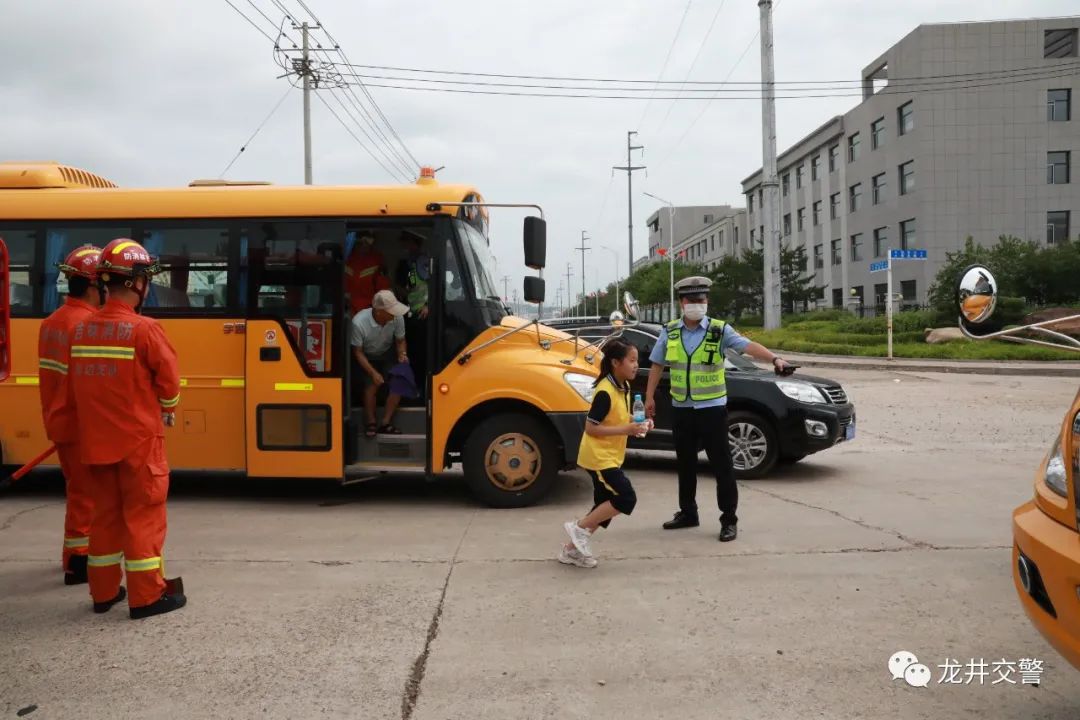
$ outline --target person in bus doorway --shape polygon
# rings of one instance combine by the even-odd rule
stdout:
[[[369,231],[361,231],[346,262],[345,273],[345,287],[349,297],[352,314],[356,315],[360,311],[371,307],[373,297],[377,292],[391,288],[385,272],[385,262],[383,254],[374,246],[375,240],[374,234]]]
[[[128,596],[130,619],[141,619],[181,609],[187,603],[181,578],[165,579],[163,549],[166,533],[166,503],[170,477],[164,446],[164,427],[174,425],[180,385],[176,352],[158,322],[139,313],[154,274],[160,271],[157,261],[135,240],[115,239],[103,248],[98,265],[98,281],[108,290],[108,300],[99,311],[75,327],[71,341],[69,375],[77,412],[81,461],[90,467],[95,511],[90,533],[88,576],[94,612],[103,613]],[[126,572],[127,593],[120,582]]]
[[[730,349],[772,364],[779,373],[788,364],[763,346],[744,337],[723,321],[707,317],[708,295],[712,282],[708,277],[695,276],[681,280],[673,286],[680,299],[682,318],[671,321],[664,326],[650,356],[651,366],[646,391],[646,415],[651,418],[655,416],[655,392],[665,367],[670,368],[670,390],[672,399],[673,433],[678,468],[679,510],[662,528],[669,530],[699,526],[696,498],[698,454],[701,447],[705,449],[717,483],[717,502],[721,515],[719,541],[726,542],[736,539],[738,491],[734,475],[728,437],[727,396],[724,365],[725,352]]]
[[[401,430],[391,423],[401,398],[398,394],[392,392],[388,394],[383,412],[382,423],[377,426],[375,421],[378,389],[387,381],[387,376],[395,364],[408,362],[404,318],[409,308],[398,300],[391,290],[381,290],[372,297],[372,307],[362,310],[354,316],[352,322],[351,341],[354,357],[363,373],[364,391],[365,436],[370,438],[378,434],[401,434]]]
[[[559,562],[589,569],[598,565],[590,545],[591,535],[600,527],[607,528],[613,518],[620,514],[631,515],[638,500],[630,480],[621,469],[629,436],[644,436],[652,425],[648,422],[634,424],[631,420],[631,405],[630,384],[638,369],[638,350],[625,340],[614,338],[604,345],[602,362],[578,455],[578,465],[587,471],[593,483],[594,503],[592,510],[581,520],[565,522],[564,527],[571,540],[562,549],[558,558]]]
[[[91,245],[85,245],[72,251],[58,267],[67,279],[68,291],[65,303],[42,322],[39,333],[39,390],[45,430],[48,438],[56,447],[66,486],[66,506],[62,555],[62,567],[66,586],[87,583],[87,565],[93,509],[90,471],[80,458],[79,436],[75,405],[68,389],[69,355],[72,336],[77,325],[90,317],[101,305],[101,297],[95,286],[101,249]]]
[[[396,280],[406,299],[410,311],[405,321],[407,347],[414,374],[419,386],[424,387],[423,378],[426,377],[428,297],[430,274],[430,258],[423,250],[423,237],[414,232],[406,230],[402,232],[401,239],[407,255],[399,262],[396,272]]]

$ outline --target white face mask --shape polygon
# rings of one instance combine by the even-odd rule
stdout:
[[[707,310],[707,303],[695,303],[685,305],[683,310],[684,318],[691,321],[700,321],[706,316]]]

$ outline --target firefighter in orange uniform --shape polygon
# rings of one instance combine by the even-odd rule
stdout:
[[[374,247],[375,237],[370,231],[363,231],[359,235],[347,260],[345,271],[345,285],[350,301],[351,310],[354,315],[365,309],[370,308],[375,293],[391,287],[390,281],[384,270],[385,261],[381,252]]]
[[[181,579],[165,580],[162,553],[166,532],[166,500],[170,478],[164,447],[164,425],[174,425],[180,385],[176,354],[157,321],[138,314],[154,274],[161,269],[141,245],[129,239],[115,239],[103,248],[98,268],[99,283],[109,292],[108,300],[100,311],[76,327],[72,335],[69,374],[77,410],[82,461],[91,469],[95,512],[90,534],[88,573],[94,612],[104,613],[128,595],[121,585],[121,562],[126,570],[130,618],[139,619],[180,609],[186,604]]]
[[[73,250],[58,267],[68,280],[68,294],[65,303],[42,322],[39,333],[39,387],[44,424],[48,439],[55,445],[66,482],[66,508],[62,557],[65,585],[86,584],[90,529],[93,516],[89,471],[80,458],[76,412],[67,387],[70,340],[75,327],[94,313],[100,306],[100,296],[95,285],[101,249],[89,244]]]

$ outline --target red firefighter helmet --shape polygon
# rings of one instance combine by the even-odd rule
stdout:
[[[151,256],[139,243],[127,238],[118,238],[109,242],[101,252],[100,258],[97,268],[98,274],[102,281],[108,282],[111,275],[115,275],[133,278],[139,276],[151,277],[161,271],[156,259]]]
[[[102,250],[95,246],[87,244],[73,250],[57,268],[68,277],[77,276],[92,280],[96,278]]]

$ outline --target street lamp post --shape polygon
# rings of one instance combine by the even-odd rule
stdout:
[[[615,298],[614,309],[616,312],[619,308],[619,282],[618,275],[619,273],[618,268],[619,260],[617,251],[607,246],[599,246],[603,249],[613,254],[615,262]]]
[[[674,282],[674,255],[673,251],[674,229],[674,207],[671,202],[648,192],[644,192],[644,194],[667,205],[669,210],[669,246],[668,250],[669,262],[669,288],[670,320],[676,317],[675,305]]]

